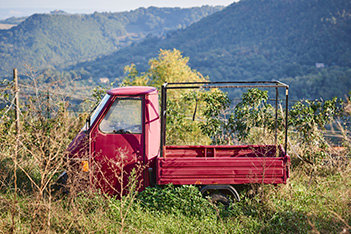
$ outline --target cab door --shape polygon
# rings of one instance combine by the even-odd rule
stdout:
[[[91,149],[92,155],[90,164],[92,168],[90,176],[92,185],[103,192],[112,195],[116,194],[120,196],[124,194],[128,189],[128,180],[134,167],[137,172],[139,167],[142,167],[144,159],[143,112],[143,104],[144,102],[142,97],[114,97],[110,105],[106,110],[91,133]]]

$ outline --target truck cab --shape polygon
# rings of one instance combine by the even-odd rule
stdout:
[[[155,87],[122,87],[109,90],[100,103],[95,109],[80,132],[68,147],[68,157],[75,162],[75,168],[79,167],[87,172],[85,176],[89,177],[90,185],[94,185],[104,193],[114,194],[121,189],[122,183],[126,185],[128,177],[133,169],[137,166],[146,168],[155,169],[155,158],[159,155],[160,145],[160,123],[158,93]],[[140,176],[142,183],[140,189],[141,190],[150,185],[150,180],[148,170],[143,170]],[[123,181],[119,181],[119,177],[121,173],[125,175]]]

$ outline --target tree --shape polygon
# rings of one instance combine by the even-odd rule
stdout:
[[[257,89],[249,89],[247,92],[243,93],[241,100],[234,108],[227,94],[219,90],[203,94],[206,105],[203,112],[204,116],[204,121],[199,124],[202,131],[212,139],[212,143],[217,144],[233,144],[247,140],[251,132],[250,130],[254,128],[259,128],[263,129],[274,130],[275,123],[273,115],[274,111],[273,107],[267,103],[268,97],[268,92]]]
[[[175,49],[171,50],[164,50],[160,49],[159,57],[149,61],[150,69],[146,72],[138,72],[134,64],[125,67],[125,71],[129,74],[122,83],[122,86],[132,85],[133,86],[152,86],[160,89],[163,83],[168,82],[204,82],[208,80],[195,70],[191,69],[188,65],[189,57],[183,57],[181,52]],[[201,130],[198,127],[198,121],[192,118],[193,112],[196,108],[198,98],[203,90],[171,90],[168,92],[167,113],[167,143],[172,144],[206,144],[210,143],[210,138],[203,134]]]
[[[326,125],[331,123],[338,117],[342,116],[343,112],[343,100],[339,98],[335,97],[331,100],[324,101],[316,100],[312,101],[306,100],[302,100],[296,103],[289,112],[290,116],[289,120],[289,125],[295,129],[299,133],[301,141],[308,146],[313,146],[320,147],[325,141],[321,130],[325,129]]]
[[[166,50],[160,49],[160,52],[158,58],[152,59],[149,62],[150,69],[146,72],[139,73],[136,69],[135,64],[130,65],[125,67],[125,72],[129,73],[125,80],[122,82],[122,86],[133,85],[146,85],[155,87],[160,88],[163,83],[166,82],[170,83],[175,82],[203,82],[209,80],[204,77],[200,73],[195,70],[190,68],[188,65],[189,57],[183,57],[181,52],[175,49],[171,50]]]
[[[250,129],[255,127],[273,129],[274,124],[273,109],[271,105],[267,104],[268,96],[267,91],[252,89],[243,94],[241,102],[233,108],[231,101],[226,93],[218,89],[205,90],[200,89],[198,90],[171,90],[167,91],[167,144],[234,144],[247,139],[250,134]],[[187,65],[189,58],[183,57],[180,51],[175,49],[171,50],[162,50],[161,48],[158,58],[149,60],[150,69],[146,72],[139,73],[134,64],[125,67],[125,71],[129,74],[122,83],[123,86],[132,85],[143,86],[145,85],[160,88],[164,82],[174,83],[179,82],[204,82],[209,80],[203,77],[200,73],[192,69]]]

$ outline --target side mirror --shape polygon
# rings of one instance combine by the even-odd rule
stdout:
[[[90,116],[86,119],[86,123],[87,129],[85,130],[89,130],[91,126],[90,124],[91,122],[91,117]]]

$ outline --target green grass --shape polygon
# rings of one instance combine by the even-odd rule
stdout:
[[[139,195],[128,211],[125,207],[123,214],[127,213],[122,233],[244,233],[340,233],[344,228],[349,229],[351,225],[351,169],[349,165],[336,173],[321,176],[317,170],[311,178],[309,174],[297,168],[293,171],[288,184],[279,186],[267,185],[260,186],[253,198],[247,195],[247,189],[240,192],[242,200],[234,203],[227,209],[214,207],[207,199],[202,197],[195,187],[191,186],[156,188],[152,188]],[[43,200],[37,201],[33,195],[20,196],[16,205],[15,226],[16,231],[20,233],[34,232],[71,233],[118,233],[121,229],[121,203],[130,201],[107,198],[97,194],[91,194],[85,193],[73,198],[68,196],[55,200]],[[4,233],[11,231],[11,216],[14,205],[12,190],[1,194],[0,231]],[[32,216],[35,210],[36,215]]]

